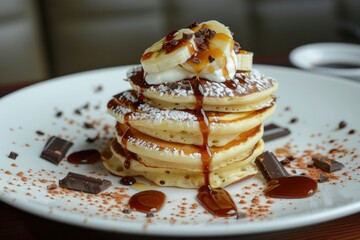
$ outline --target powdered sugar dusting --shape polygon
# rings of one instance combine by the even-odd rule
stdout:
[[[134,91],[126,91],[114,97],[119,101],[114,101],[109,110],[110,110],[112,114],[117,116],[119,121],[124,122],[124,115],[127,113],[132,112],[129,117],[130,120],[146,120],[151,121],[156,124],[160,124],[163,120],[186,121],[189,123],[193,123],[197,122],[196,116],[190,112],[176,110],[160,109],[153,107],[147,103],[143,103],[138,106],[136,112],[134,105],[138,100],[135,95]],[[130,104],[126,104],[122,105],[120,104],[124,102],[132,103]]]
[[[276,84],[276,80],[261,73],[258,70],[254,69],[250,73],[244,72],[237,72],[233,80],[229,80],[237,87],[234,89],[230,88],[224,83],[202,80],[200,81],[203,83],[204,91],[204,97],[212,97],[216,98],[221,97],[237,97],[247,95],[256,92],[260,92],[272,88]],[[157,85],[151,85],[142,90],[144,91],[155,92],[162,96],[185,96],[194,95],[194,93],[189,80],[185,78],[185,80],[174,82],[176,83],[164,83]],[[128,72],[128,79],[132,84],[136,84],[131,80],[137,74],[142,71],[141,67],[137,67]]]

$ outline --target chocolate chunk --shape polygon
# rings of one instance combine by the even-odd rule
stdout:
[[[329,177],[321,173],[320,173],[318,181],[320,183],[328,181]]]
[[[87,103],[86,104],[82,106],[82,108],[88,110],[90,105],[91,104]]]
[[[209,29],[205,27],[202,28],[198,31],[202,34],[200,35],[205,35],[205,34]]]
[[[194,21],[194,22],[190,24],[187,28],[190,28],[191,29],[198,26],[199,25],[197,21]]]
[[[343,168],[344,166],[343,164],[332,159],[330,159],[326,157],[314,157],[312,158],[313,162],[313,165],[318,168],[326,172],[331,172],[339,170]]]
[[[192,38],[193,34],[191,33],[183,33],[183,39],[186,41],[190,40]]]
[[[215,58],[210,55],[209,55],[208,59],[211,64],[215,59]]]
[[[194,40],[197,45],[200,45],[204,43],[204,41],[202,37],[195,37]]]
[[[348,124],[344,121],[342,121],[338,124],[338,128],[341,129],[345,128],[347,125]]]
[[[255,162],[258,168],[264,177],[266,181],[270,181],[279,178],[289,176],[288,172],[286,170],[282,165],[277,159],[273,153],[266,151],[260,155],[256,158]]]
[[[53,136],[47,141],[47,142],[42,152],[40,157],[49,161],[57,165],[58,165],[65,156],[70,147],[74,144],[73,143],[69,141]]]
[[[212,39],[216,34],[217,33],[213,30],[209,29],[207,33],[206,32],[206,36],[208,39]]]
[[[18,154],[14,152],[11,151],[8,156],[9,158],[15,160],[18,156]]]
[[[66,177],[60,180],[59,181],[59,186],[65,188],[73,190],[96,194],[101,192],[110,187],[111,186],[111,182],[107,180],[95,178],[71,172],[69,172]]]
[[[291,133],[289,129],[287,128],[281,127],[277,125],[272,123],[273,124],[269,124],[264,127],[264,132],[263,139],[265,142],[268,141],[274,140],[281,137],[289,135]]]
[[[147,213],[146,216],[147,218],[154,217],[154,214],[150,212],[151,213]]]

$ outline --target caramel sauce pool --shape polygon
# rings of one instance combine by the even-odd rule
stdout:
[[[130,198],[129,203],[130,208],[143,213],[157,212],[161,209],[164,204],[166,198],[165,194],[160,191],[154,190],[145,190],[147,191],[142,191],[137,193]]]

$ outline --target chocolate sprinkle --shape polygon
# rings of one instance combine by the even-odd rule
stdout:
[[[51,137],[50,137],[45,146],[40,156],[40,157],[53,163],[57,165],[58,165],[65,156],[70,147],[74,144],[73,143],[69,141],[53,136]]]
[[[93,129],[94,128],[93,124],[85,122],[84,121],[83,127],[87,129]]]
[[[11,151],[8,156],[9,158],[15,160],[18,156],[18,154],[14,152]]]
[[[60,180],[59,181],[59,186],[65,188],[73,190],[79,191],[96,194],[101,192],[110,187],[111,186],[111,182],[107,180],[95,178],[75,173],[71,172],[69,172],[66,177]]]
[[[326,157],[313,157],[312,159],[313,161],[313,165],[318,168],[326,172],[331,172],[339,170],[343,168],[344,166],[343,164],[332,159],[330,159]]]
[[[154,214],[150,212],[151,213],[147,213],[146,216],[147,218],[154,217]]]
[[[57,117],[61,117],[63,113],[60,111],[59,111],[54,115]]]
[[[131,210],[127,209],[123,209],[122,212],[122,213],[127,214],[131,213]]]
[[[354,134],[356,132],[354,131],[356,130],[352,129],[347,133],[350,135]]]

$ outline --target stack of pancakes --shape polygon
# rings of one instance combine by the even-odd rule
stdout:
[[[257,169],[254,164],[255,158],[263,152],[263,122],[275,111],[275,98],[273,94],[277,88],[275,80],[254,70],[248,71],[237,71],[233,79],[222,82],[215,82],[196,77],[175,82],[152,85],[146,83],[144,71],[140,66],[130,70],[127,77],[133,89],[115,95],[109,102],[107,106],[109,111],[116,119],[116,136],[110,147],[112,154],[104,158],[104,166],[115,175],[124,176],[142,176],[161,186],[174,186],[184,188],[197,188],[204,184],[209,184],[213,187],[223,187],[250,177],[257,173]],[[195,87],[201,86],[201,97]],[[209,183],[205,183],[207,175]],[[207,152],[204,158],[204,148]]]

